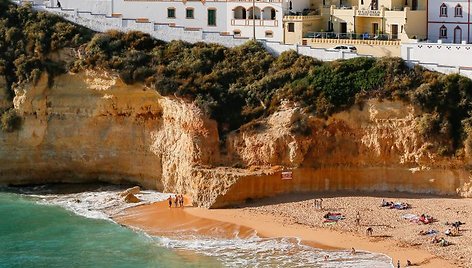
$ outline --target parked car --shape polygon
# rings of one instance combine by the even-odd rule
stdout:
[[[357,48],[353,46],[347,45],[341,45],[337,46],[331,49],[333,50],[347,52],[355,52],[353,53],[357,52]]]

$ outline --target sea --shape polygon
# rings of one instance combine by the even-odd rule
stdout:
[[[0,187],[0,267],[173,267],[285,267],[364,267],[389,268],[393,267],[391,258],[382,254],[359,251],[353,255],[347,250],[323,250],[305,245],[296,237],[261,238],[255,232],[252,236],[241,238],[236,234],[232,238],[184,233],[176,233],[163,236],[151,236],[142,231],[122,226],[110,219],[110,215],[114,215],[135,204],[124,204],[117,196],[124,188],[108,185],[41,185],[25,187]],[[143,191],[138,197],[146,203],[165,200],[169,195],[153,191]],[[330,256],[326,261],[325,256]]]

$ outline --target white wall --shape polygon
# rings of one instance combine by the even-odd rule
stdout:
[[[214,31],[226,31],[227,27],[227,21],[226,2],[213,2],[208,1],[204,6],[200,1],[188,1],[185,3],[178,1],[174,2],[148,1],[135,1],[113,0],[113,13],[122,14],[123,18],[146,18],[157,23],[172,23],[178,26],[193,28],[202,28]],[[217,26],[208,26],[207,13],[209,9],[216,9],[216,14]],[[186,19],[186,8],[194,8],[194,19]],[[168,14],[167,12],[168,8],[175,8],[176,19],[166,17]]]
[[[310,9],[311,5],[310,7],[311,1],[309,0],[284,0],[284,6],[283,6],[286,11],[289,11],[290,1],[292,2],[292,12],[300,12],[304,10],[305,9]]]
[[[58,1],[60,2],[62,8],[67,9],[76,9],[80,11],[87,11],[95,14],[99,14],[110,15],[112,11],[112,0],[79,0],[81,1],[74,0],[52,0],[48,1],[48,6],[56,7]]]
[[[469,77],[472,78],[472,44],[465,45],[457,44],[420,43],[412,43],[410,44],[402,44],[401,51],[402,58],[409,64],[417,64],[429,69],[445,73],[460,73]]]
[[[263,10],[269,7],[276,9],[276,17],[275,21],[271,20],[256,20],[256,38],[262,38],[273,41],[283,41],[283,12],[282,3],[272,2],[262,3],[256,2],[255,6]],[[247,10],[252,7],[252,2],[227,2],[227,8],[226,6],[227,14],[228,24],[226,32],[233,34],[235,30],[239,30],[242,37],[247,37],[252,38],[253,34],[252,20],[247,20],[248,26],[241,26],[242,23],[247,23],[243,20],[234,20],[235,24],[240,24],[238,25],[232,25],[232,21],[234,18],[234,9],[238,7],[242,7]],[[272,38],[266,36],[266,31],[270,31],[274,34]],[[247,18],[249,18],[249,12],[247,12]]]

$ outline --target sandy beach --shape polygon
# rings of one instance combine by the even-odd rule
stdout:
[[[154,235],[167,234],[174,232],[197,232],[203,234],[230,236],[237,233],[243,238],[256,232],[262,237],[299,237],[305,244],[324,249],[349,249],[353,247],[358,250],[383,253],[391,257],[395,265],[399,259],[403,268],[409,259],[416,267],[472,267],[472,233],[469,228],[471,221],[472,202],[467,199],[458,199],[435,197],[416,197],[412,195],[376,196],[359,195],[355,196],[341,195],[334,196],[298,194],[300,195],[288,195],[256,201],[243,207],[227,209],[207,209],[190,207],[188,202],[185,208],[168,208],[167,202],[163,202],[131,208],[114,217],[117,222],[134,228],[138,228]],[[406,214],[420,215],[424,213],[432,216],[439,220],[431,224],[417,224],[401,217]],[[438,237],[444,237],[453,244],[444,248],[430,242],[434,236],[418,234],[421,231],[426,231],[431,229],[438,230]],[[444,223],[458,221],[463,222],[459,236],[451,237],[444,235],[444,231],[450,227]],[[380,207],[382,200],[409,203],[412,207],[406,210],[399,210]],[[328,212],[342,213],[346,218],[335,223],[327,225],[323,223],[323,216]],[[314,198],[323,198],[323,209],[315,209]],[[367,237],[365,232],[368,227],[373,228],[373,236]],[[355,220],[357,212],[361,215],[360,226],[356,226]]]

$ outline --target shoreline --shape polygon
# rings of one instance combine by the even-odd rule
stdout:
[[[270,215],[249,210],[245,208],[223,209],[209,209],[190,207],[169,209],[166,201],[126,209],[120,214],[111,218],[118,223],[133,228],[137,228],[151,235],[160,235],[190,230],[201,234],[215,236],[214,229],[219,228],[218,235],[225,237],[238,233],[239,237],[245,238],[256,232],[259,236],[267,238],[295,237],[301,240],[303,244],[325,250],[349,250],[353,247],[358,251],[363,251],[384,254],[392,258],[392,265],[396,266],[398,259],[403,267],[408,259],[420,267],[457,267],[448,261],[423,249],[407,245],[400,245],[394,240],[389,240],[381,236],[375,236],[368,238],[350,232],[312,227],[296,222],[291,222],[288,218]],[[187,199],[186,205],[190,204]]]
[[[402,268],[407,259],[417,264],[422,267],[457,267],[447,261],[426,251],[410,247],[405,247],[399,248],[394,242],[388,241],[383,241],[381,237],[376,241],[371,241],[364,237],[350,233],[331,230],[329,229],[312,228],[302,224],[284,223],[278,218],[268,215],[250,215],[253,213],[245,213],[236,209],[207,210],[200,208],[189,208],[186,213],[199,217],[220,221],[226,221],[235,224],[241,224],[255,230],[263,237],[296,237],[302,240],[302,242],[308,245],[323,249],[342,250],[349,250],[353,247],[357,250],[383,254],[389,256],[392,260],[392,264],[395,265],[397,260],[401,260]],[[373,236],[374,240],[377,237]]]

